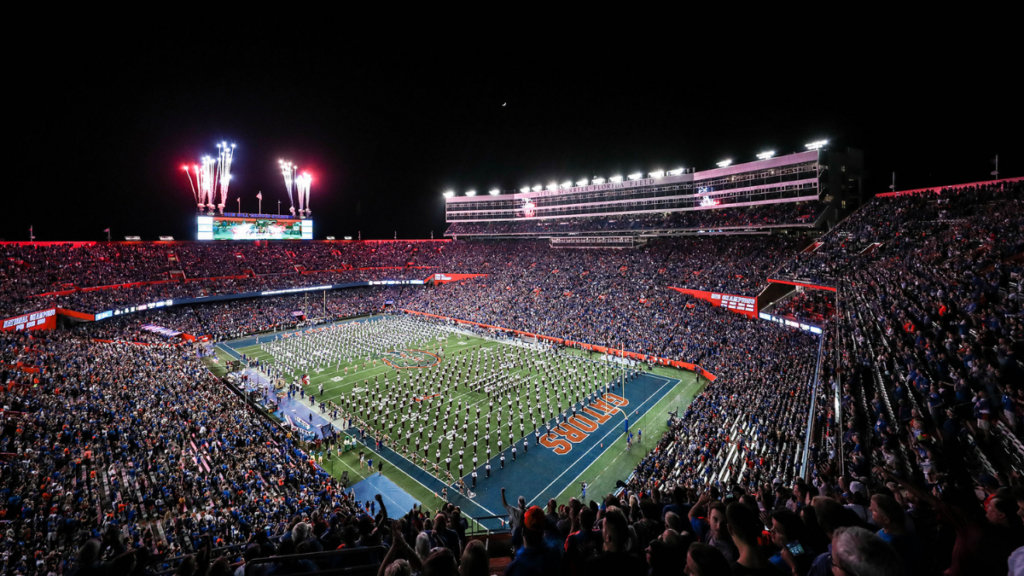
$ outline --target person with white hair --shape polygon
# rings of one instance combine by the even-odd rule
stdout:
[[[874,533],[859,527],[838,528],[833,536],[832,551],[832,563],[834,576],[904,576],[906,571],[900,558],[895,549]]]

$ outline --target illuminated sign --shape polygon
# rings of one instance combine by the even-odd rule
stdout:
[[[747,312],[755,312],[756,298],[740,296],[720,294],[711,294],[712,301],[719,301],[719,305],[734,311]]]
[[[304,292],[320,290],[326,290],[331,289],[334,285],[323,285],[319,286],[300,288],[296,288],[264,291],[260,292],[261,297],[262,296],[284,294]]]
[[[814,334],[821,335],[823,332],[821,328],[816,326],[783,318],[777,317],[767,313],[762,312],[758,314],[760,319],[776,323],[782,325],[810,332]]]
[[[11,331],[52,329],[56,328],[56,308],[34,312],[3,320],[2,331]]]
[[[197,240],[313,240],[313,221],[284,218],[262,217],[258,218],[210,216],[197,216]]]
[[[19,330],[23,328],[17,328],[18,325],[27,325],[27,327],[32,327],[50,317],[56,315],[56,309],[50,309],[20,316],[4,320],[3,327],[6,330],[14,326]]]

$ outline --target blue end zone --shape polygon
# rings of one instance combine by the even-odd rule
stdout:
[[[385,476],[374,474],[353,485],[350,490],[354,493],[355,500],[364,506],[367,501],[374,501],[375,494],[381,494],[383,502],[388,508],[389,516],[393,518],[400,517],[420,503]]]

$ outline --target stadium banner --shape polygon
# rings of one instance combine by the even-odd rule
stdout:
[[[711,303],[737,313],[742,314],[750,318],[756,318],[758,313],[756,297],[742,296],[725,294],[674,287],[668,287],[677,291]]]
[[[94,314],[79,312],[62,308],[56,308],[57,314],[86,321],[93,321],[96,319]]]
[[[712,381],[716,379],[715,375],[694,364],[658,357],[585,343],[577,342],[549,336],[537,334],[448,317],[407,309],[401,309],[406,313],[425,316],[454,322],[469,325],[511,333],[530,339],[561,344],[570,347],[577,347],[583,350],[587,350],[618,357],[634,359],[643,362],[649,362],[664,366],[670,366],[700,373],[705,379]]]
[[[444,284],[449,282],[465,280],[466,279],[484,276],[488,276],[488,274],[468,274],[446,273],[435,273],[425,279],[423,283],[428,283],[432,282],[436,285]]]
[[[3,320],[2,331],[6,332],[28,330],[46,330],[56,328],[56,322],[57,308],[51,308],[49,309],[30,313],[8,318]]]
[[[432,266],[406,265],[408,266],[388,266],[366,267],[362,267],[355,269],[360,271],[377,270],[389,270],[418,269],[429,269],[434,267]]]
[[[836,292],[837,288],[793,281],[769,278],[766,282],[783,284],[817,290],[822,290]]]

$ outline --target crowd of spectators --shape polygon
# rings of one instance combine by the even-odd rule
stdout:
[[[254,333],[293,328],[311,324],[381,312],[388,300],[397,301],[402,293],[403,287],[360,287],[340,290],[242,299],[204,304],[167,307],[116,316],[102,321],[81,323],[73,328],[76,332],[88,337],[128,342],[167,343],[174,342],[181,337],[170,338],[145,330],[143,326],[151,324],[196,337],[208,336],[211,341],[220,341]]]
[[[212,546],[232,560],[240,559],[244,550],[225,546],[253,544],[256,550],[244,549],[248,558],[303,551],[298,521],[306,517],[314,523],[313,532],[326,543],[331,537],[337,545],[372,546],[374,523],[288,434],[254,411],[202,366],[192,346],[158,347],[116,343],[99,343],[64,332],[53,332],[42,337],[18,333],[0,335],[0,376],[3,380],[0,449],[2,453],[3,532],[0,541],[4,574],[147,574],[158,568],[175,567],[184,554],[197,554],[200,565]],[[196,556],[183,561],[178,570],[195,569]]]
[[[743,236],[718,238],[684,238],[653,240],[648,247],[633,251],[606,249],[584,252],[555,248],[542,240],[515,240],[500,242],[345,242],[283,243],[254,245],[197,243],[60,245],[0,245],[2,249],[28,259],[13,258],[0,275],[0,317],[56,307],[93,314],[157,301],[257,291],[376,280],[423,280],[433,273],[489,273],[516,291],[523,289],[523,281],[530,282],[529,289],[559,286],[566,292],[611,292],[603,294],[645,291],[626,287],[606,285],[622,266],[631,267],[627,277],[635,284],[648,283],[653,291],[667,285],[745,295],[755,295],[766,275],[791,256],[802,241],[781,236]],[[537,278],[540,269],[525,272],[519,267],[542,267],[590,272],[592,276]],[[89,264],[73,268],[88,271],[82,277],[58,264],[80,257]],[[148,262],[134,270],[113,266],[121,261]],[[140,282],[155,283],[91,289],[97,287]],[[115,247],[126,254],[116,257],[107,254]]]
[[[711,229],[750,228],[769,226],[786,226],[811,225],[824,213],[827,203],[815,201],[738,207],[708,208],[688,211],[600,216],[579,216],[544,219],[527,219],[512,221],[452,222],[444,236],[543,235],[574,233],[629,233],[641,231],[677,231]]]
[[[1019,183],[947,189],[940,193],[875,199],[822,239],[822,245],[782,266],[778,275],[838,287],[839,294],[806,293],[792,302],[783,301],[773,312],[828,315],[823,339],[822,371],[812,429],[808,475],[791,487],[783,476],[754,486],[748,483],[712,485],[709,498],[687,488],[673,497],[700,535],[698,519],[709,518],[709,530],[701,539],[721,550],[741,574],[772,567],[795,575],[842,574],[1020,574],[1024,569],[1024,482],[1019,472],[1024,462],[1021,421],[1024,414],[1024,369],[1020,361],[1024,333],[1020,305],[1024,247],[1024,186]],[[712,411],[704,411],[708,393],[721,385],[716,379],[690,407],[637,469],[630,483],[636,489],[651,478],[685,475],[695,459],[677,459],[681,445]],[[733,510],[747,499],[749,508],[765,510],[756,531],[770,527],[769,538],[780,553],[752,563],[736,536]],[[813,554],[803,556],[783,550],[795,539]],[[724,520],[729,531],[714,528]]]
[[[791,318],[804,321],[809,321],[820,326],[834,315],[835,293],[827,290],[801,290],[795,289],[789,294],[774,303],[769,307],[761,310],[778,317]]]
[[[796,241],[770,236],[755,238],[739,237],[662,239],[634,250],[600,249],[577,250],[553,248],[541,241],[519,240],[485,243],[481,247],[493,247],[486,263],[479,269],[489,276],[453,283],[435,290],[407,290],[401,307],[496,326],[660,356],[673,336],[680,302],[670,286],[743,295],[755,295],[769,271],[795,252]]]

